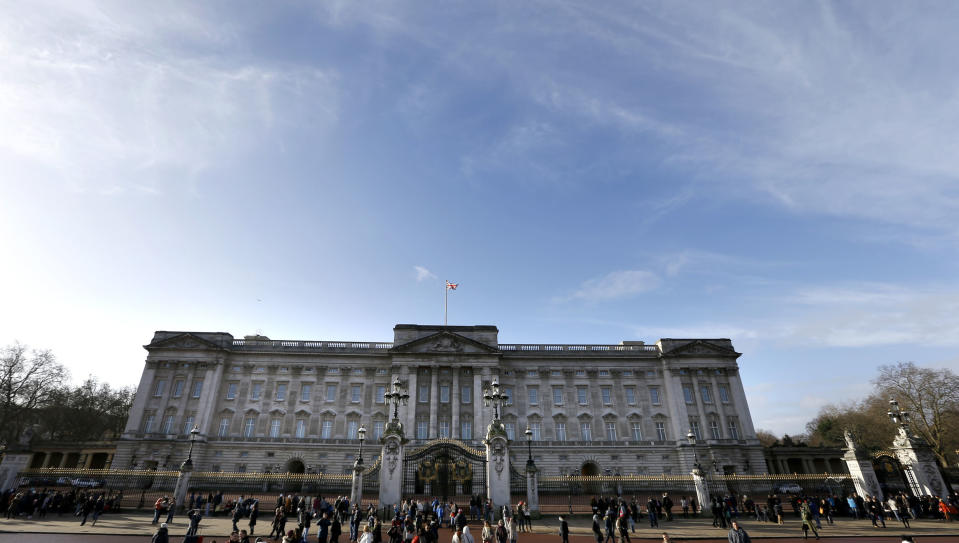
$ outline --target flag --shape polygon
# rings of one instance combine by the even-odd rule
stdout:
[[[446,283],[446,289],[449,290],[456,290],[458,284],[454,283],[451,283],[451,282],[447,280]]]

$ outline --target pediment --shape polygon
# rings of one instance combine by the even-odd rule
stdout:
[[[719,356],[728,357],[730,356],[737,357],[741,355],[734,350],[723,346],[717,345],[707,340],[692,340],[686,343],[663,353],[663,356],[675,357],[676,356],[694,356],[698,357],[707,356]]]
[[[390,352],[397,353],[451,354],[499,354],[498,349],[464,336],[448,331],[442,331],[437,333],[417,339],[407,343],[393,347]]]
[[[149,350],[156,349],[171,349],[200,350],[222,350],[221,346],[188,332],[184,332],[159,341],[153,342],[143,347]]]

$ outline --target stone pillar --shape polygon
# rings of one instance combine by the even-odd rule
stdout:
[[[527,481],[527,502],[531,516],[539,518],[538,487],[538,471],[535,464],[527,463],[526,475]]]
[[[107,469],[111,469],[114,456],[114,453],[109,453],[104,468]]]
[[[454,366],[451,370],[453,374],[451,388],[451,423],[452,427],[450,431],[450,437],[457,439],[461,438],[460,431],[460,414],[459,412],[461,403],[460,398],[459,369]]]
[[[510,495],[510,476],[508,446],[508,440],[505,427],[501,421],[495,420],[489,425],[484,443],[486,447],[487,491],[487,497],[491,500],[494,507],[498,510],[505,504],[509,503]]]
[[[403,497],[402,492],[404,473],[404,445],[406,441],[402,425],[395,419],[386,425],[382,440],[383,446],[381,456],[379,495],[379,507],[391,507],[400,503]]]
[[[416,434],[416,413],[419,400],[418,379],[418,367],[414,365],[407,367],[408,375],[408,392],[410,396],[410,405],[406,417],[407,422],[405,425],[405,429],[409,430],[412,437],[415,438]]]
[[[482,412],[483,403],[482,376],[481,371],[477,368],[472,369],[473,379],[473,388],[471,392],[471,398],[473,410],[472,429],[473,434],[472,439],[477,440],[482,436],[481,431],[484,418]]]
[[[846,450],[843,458],[846,464],[858,495],[864,498],[868,496],[877,496],[882,498],[882,491],[872,465],[871,458],[860,452],[858,446],[847,429],[844,434],[847,445]]]
[[[179,470],[179,474],[175,486],[173,494],[175,502],[175,509],[178,513],[182,514],[188,504],[186,497],[189,484],[193,469],[192,460],[188,459],[181,464]]]
[[[697,498],[697,508],[696,512],[702,511],[710,502],[710,497],[707,483],[704,472],[698,468],[694,468],[691,473],[692,474]]]
[[[903,467],[907,481],[914,495],[918,496],[931,495],[940,497],[951,492],[942,477],[936,459],[929,446],[920,437],[909,437],[908,427],[900,426],[898,435],[893,442],[893,451]]]
[[[351,503],[362,507],[363,487],[363,471],[365,470],[365,466],[362,462],[362,460],[358,458],[354,463],[352,474],[351,496],[350,499]]]
[[[19,451],[17,452],[7,452],[0,463],[0,488],[5,489],[16,488],[17,480],[20,472],[27,469],[33,454],[28,451]]]
[[[155,367],[155,363],[148,362],[143,372],[135,395],[133,404],[129,412],[130,414],[125,428],[124,435],[131,436],[135,434],[139,431],[146,408],[147,402],[153,393],[153,382],[156,371]]]
[[[430,397],[428,403],[430,407],[429,429],[428,436],[429,439],[436,439],[438,436],[437,426],[439,401],[438,394],[438,386],[439,368],[435,366],[431,368],[431,382]]]

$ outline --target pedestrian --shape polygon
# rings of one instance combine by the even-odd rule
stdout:
[[[186,533],[187,536],[193,536],[197,535],[198,527],[200,521],[202,516],[199,509],[192,509],[187,514],[189,521],[189,527]]]
[[[559,531],[562,543],[569,543],[569,527],[567,522],[563,516],[559,516],[560,526]]]
[[[496,543],[508,543],[509,537],[509,533],[504,524],[504,520],[499,520],[497,526],[494,533],[495,535]]]
[[[515,514],[514,516],[506,519],[510,543],[517,543],[518,537],[518,531],[520,520]]]
[[[175,510],[176,501],[175,497],[171,497],[169,501],[167,507],[167,513],[166,522],[168,525],[171,524],[174,516]]]
[[[803,534],[803,539],[808,539],[808,533],[811,529],[814,534],[816,539],[820,539],[819,535],[812,521],[812,513],[807,499],[800,504],[800,515],[802,523],[801,527]]]
[[[592,530],[597,543],[603,543],[603,536],[600,522],[600,518],[598,512],[594,512],[592,519]],[[596,511],[595,507],[593,511]]]
[[[471,534],[468,526],[463,526],[462,531],[463,532],[462,543],[475,543],[473,536]]]
[[[158,498],[155,503],[155,512],[153,520],[151,524],[156,524],[159,522],[159,518],[164,508],[167,497],[165,495],[164,497]]]
[[[80,525],[83,526],[86,522],[89,515],[92,511],[94,505],[92,497],[83,501],[80,507],[80,514],[82,518]]]
[[[739,526],[737,519],[731,522],[731,527],[728,533],[728,543],[751,543],[751,539],[745,530]]]
[[[620,543],[631,543],[628,531],[628,525],[625,519],[625,515],[620,515],[616,520],[616,529],[618,530],[620,537]]]
[[[232,532],[239,532],[237,524],[242,518],[242,513],[241,502],[237,501],[234,505],[232,513]]]
[[[258,501],[253,503],[250,511],[249,520],[249,534],[253,536],[258,516]]]
[[[169,543],[168,529],[166,523],[161,523],[157,531],[153,536],[150,543]]]

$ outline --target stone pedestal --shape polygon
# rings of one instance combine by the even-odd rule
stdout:
[[[872,459],[861,451],[849,432],[845,430],[844,434],[847,445],[845,454],[843,458],[845,462],[858,495],[864,498],[868,496],[875,496],[882,498],[882,491],[872,465]]]
[[[527,504],[532,517],[539,518],[538,487],[538,470],[534,463],[528,462],[526,467],[527,491]]]
[[[494,420],[488,428],[484,443],[486,447],[487,491],[487,497],[491,500],[495,510],[500,510],[502,506],[509,503],[510,497],[510,476],[508,446],[508,438],[504,426],[500,420]]]
[[[352,480],[350,500],[351,503],[361,507],[363,492],[363,472],[366,468],[359,457],[354,464],[352,472]]]
[[[186,498],[190,480],[193,470],[192,459],[188,459],[182,463],[179,469],[179,473],[174,490],[173,495],[175,502],[175,511],[181,514],[185,511],[188,504]]]
[[[395,419],[387,424],[382,441],[383,445],[381,457],[379,488],[379,507],[398,505],[402,499],[404,452],[404,445],[406,441],[404,436],[402,423]]]
[[[696,492],[697,503],[696,508],[696,512],[699,512],[709,505],[711,500],[709,494],[708,485],[705,477],[705,473],[697,467],[691,471]]]
[[[19,473],[27,469],[33,454],[32,452],[9,452],[4,455],[2,462],[0,462],[0,489],[7,489],[16,487],[16,485]]]
[[[900,426],[898,435],[893,443],[893,451],[903,468],[907,481],[913,494],[917,496],[933,495],[942,497],[950,492],[950,491],[941,475],[935,456],[927,444],[920,438],[909,435],[907,427]]]

